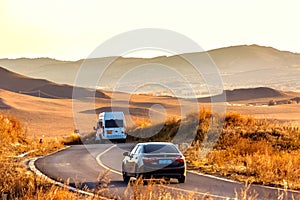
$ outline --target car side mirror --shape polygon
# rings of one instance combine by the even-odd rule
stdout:
[[[131,154],[129,152],[125,152],[124,151],[123,156],[129,156]]]

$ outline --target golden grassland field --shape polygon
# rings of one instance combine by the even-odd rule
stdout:
[[[183,130],[189,131],[189,127],[194,127],[195,121],[199,119],[196,138],[191,146],[185,153],[187,160],[189,169],[211,174],[221,175],[231,179],[253,183],[257,183],[267,185],[272,185],[284,187],[292,189],[300,189],[300,128],[287,123],[283,123],[275,120],[257,120],[250,116],[244,116],[235,112],[226,113],[222,131],[219,138],[212,151],[204,158],[200,158],[201,143],[207,135],[210,121],[211,111],[202,108],[200,113],[191,114],[183,121],[173,118],[162,125],[151,126],[135,130],[131,134],[147,134],[157,130],[156,127],[162,127],[158,134],[149,139],[153,141],[171,141],[176,134],[180,125]],[[135,140],[144,141],[134,137],[130,140]]]
[[[222,176],[251,183],[259,183],[269,185],[275,185],[287,188],[296,189],[300,189],[300,131],[298,127],[292,126],[275,121],[262,120],[258,120],[248,116],[243,116],[237,113],[229,113],[226,115],[223,129],[219,139],[213,150],[204,158],[199,157],[201,143],[207,134],[211,112],[204,109],[199,113],[189,115],[183,122],[187,129],[191,124],[195,124],[195,119],[199,119],[197,131],[197,136],[193,144],[185,153],[187,160],[189,169]],[[22,153],[34,150],[28,157],[46,155],[56,150],[63,148],[65,143],[78,139],[78,137],[73,136],[66,140],[50,139],[42,141],[31,140],[25,137],[25,131],[18,120],[10,116],[0,114],[0,139],[1,143],[0,150],[0,199],[101,199],[101,188],[97,190],[91,191],[97,195],[93,197],[86,197],[76,193],[70,192],[67,189],[52,185],[29,171],[24,163],[26,158],[18,156]],[[149,184],[145,187],[137,181],[133,185],[129,185],[124,199],[195,199],[194,193],[186,194],[172,194],[163,187],[156,187],[158,183]],[[149,139],[152,141],[171,141],[178,129],[182,119],[168,119],[163,125],[156,125],[162,127],[159,133]],[[132,129],[131,134],[140,134],[140,132],[146,133],[155,130],[155,126],[143,126],[143,129]],[[247,187],[245,190],[235,194],[238,199],[255,199],[255,197],[246,195]],[[100,173],[99,178],[103,180],[103,174]],[[213,199],[208,196],[202,199]],[[138,140],[133,137],[128,140]]]

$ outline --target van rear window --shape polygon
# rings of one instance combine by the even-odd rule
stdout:
[[[106,120],[105,123],[105,128],[112,128],[123,127],[124,125],[123,124],[123,120]]]

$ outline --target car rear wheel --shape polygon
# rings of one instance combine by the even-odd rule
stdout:
[[[183,174],[179,179],[178,177],[178,182],[181,183],[185,183],[186,178]]]
[[[123,181],[127,183],[128,183],[130,179],[129,175],[128,177],[126,172],[123,172]]]
[[[130,176],[128,176],[126,171],[125,168],[124,163],[122,163],[122,171],[123,181],[127,183],[129,182],[130,178]]]
[[[135,177],[137,179],[139,179],[141,177],[142,178],[143,177],[142,170],[141,168],[137,168],[136,166]]]

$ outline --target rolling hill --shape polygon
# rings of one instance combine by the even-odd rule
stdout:
[[[223,96],[225,93],[227,102],[244,101],[250,101],[262,99],[266,99],[270,100],[271,99],[284,99],[291,98],[290,96],[285,93],[285,92],[266,87],[260,87],[256,88],[243,88],[231,90],[226,90],[223,92]],[[208,97],[204,97],[206,98],[198,98],[199,102],[210,102],[212,98]],[[221,95],[217,95],[216,97],[215,95],[215,99],[219,99],[217,97]]]
[[[109,99],[113,94],[120,97],[120,103],[124,96],[131,96],[125,93],[124,94],[116,92],[102,91],[99,90],[94,94],[92,90],[84,88],[79,87],[74,87],[66,84],[58,84],[42,79],[36,79],[24,76],[10,71],[6,69],[0,67],[0,89],[22,94],[46,98],[61,99],[72,99],[73,90],[74,88],[78,91],[85,97],[94,97],[98,98]],[[294,92],[285,92],[271,88],[265,87],[259,87],[255,88],[242,88],[230,90],[223,90],[223,96],[225,93],[227,102],[241,101],[245,101],[261,99],[272,99],[287,100],[288,98],[297,102],[299,97],[299,93]],[[130,103],[137,107],[148,108],[152,106],[151,102],[147,101],[142,103],[130,102]],[[198,98],[199,102],[211,102],[211,97],[205,97],[203,98]],[[4,108],[9,106],[5,105],[0,98],[0,107]],[[146,95],[147,98],[153,100],[153,97]],[[216,95],[216,99],[221,95]],[[172,97],[168,97],[164,97],[167,98],[172,99]]]
[[[0,65],[12,71],[31,77],[46,79],[53,82],[63,84],[74,85],[77,76],[81,74],[80,69],[84,68],[85,73],[83,81],[75,86],[95,86],[95,80],[100,79],[100,77],[95,76],[95,71],[107,69],[98,82],[98,87],[112,90],[116,85],[116,83],[122,83],[122,88],[117,88],[124,92],[130,91],[134,88],[139,88],[141,93],[150,91],[145,87],[140,89],[139,86],[148,82],[156,82],[167,86],[176,91],[180,92],[189,89],[185,87],[185,80],[180,80],[178,74],[183,75],[194,88],[204,94],[208,92],[205,88],[206,83],[202,76],[206,76],[202,69],[202,75],[192,69],[189,63],[182,59],[182,56],[191,60],[197,60],[199,65],[212,67],[208,55],[212,59],[219,71],[222,78],[225,89],[228,90],[243,88],[270,87],[278,90],[289,91],[300,91],[300,54],[275,49],[271,47],[266,47],[255,45],[242,45],[217,49],[206,52],[198,52],[172,56],[168,57],[164,56],[149,59],[137,58],[100,58],[72,61],[62,61],[46,58],[28,59],[24,58],[16,59],[0,59]],[[155,88],[155,92],[166,92],[160,88]],[[165,66],[171,68],[171,71],[164,68],[159,66]],[[108,60],[114,61],[107,66]],[[145,68],[138,70],[138,68],[142,66]]]
[[[0,88],[6,90],[18,93],[31,95],[32,96],[36,96],[48,98],[64,98],[71,99],[73,92],[73,86],[62,84],[58,84],[42,79],[35,79],[31,78],[18,74],[12,72],[0,67]],[[87,97],[91,97],[95,96],[101,98],[110,98],[102,92],[98,91],[94,94],[93,90],[89,90],[84,88],[77,88],[79,92],[81,92],[83,96]]]

